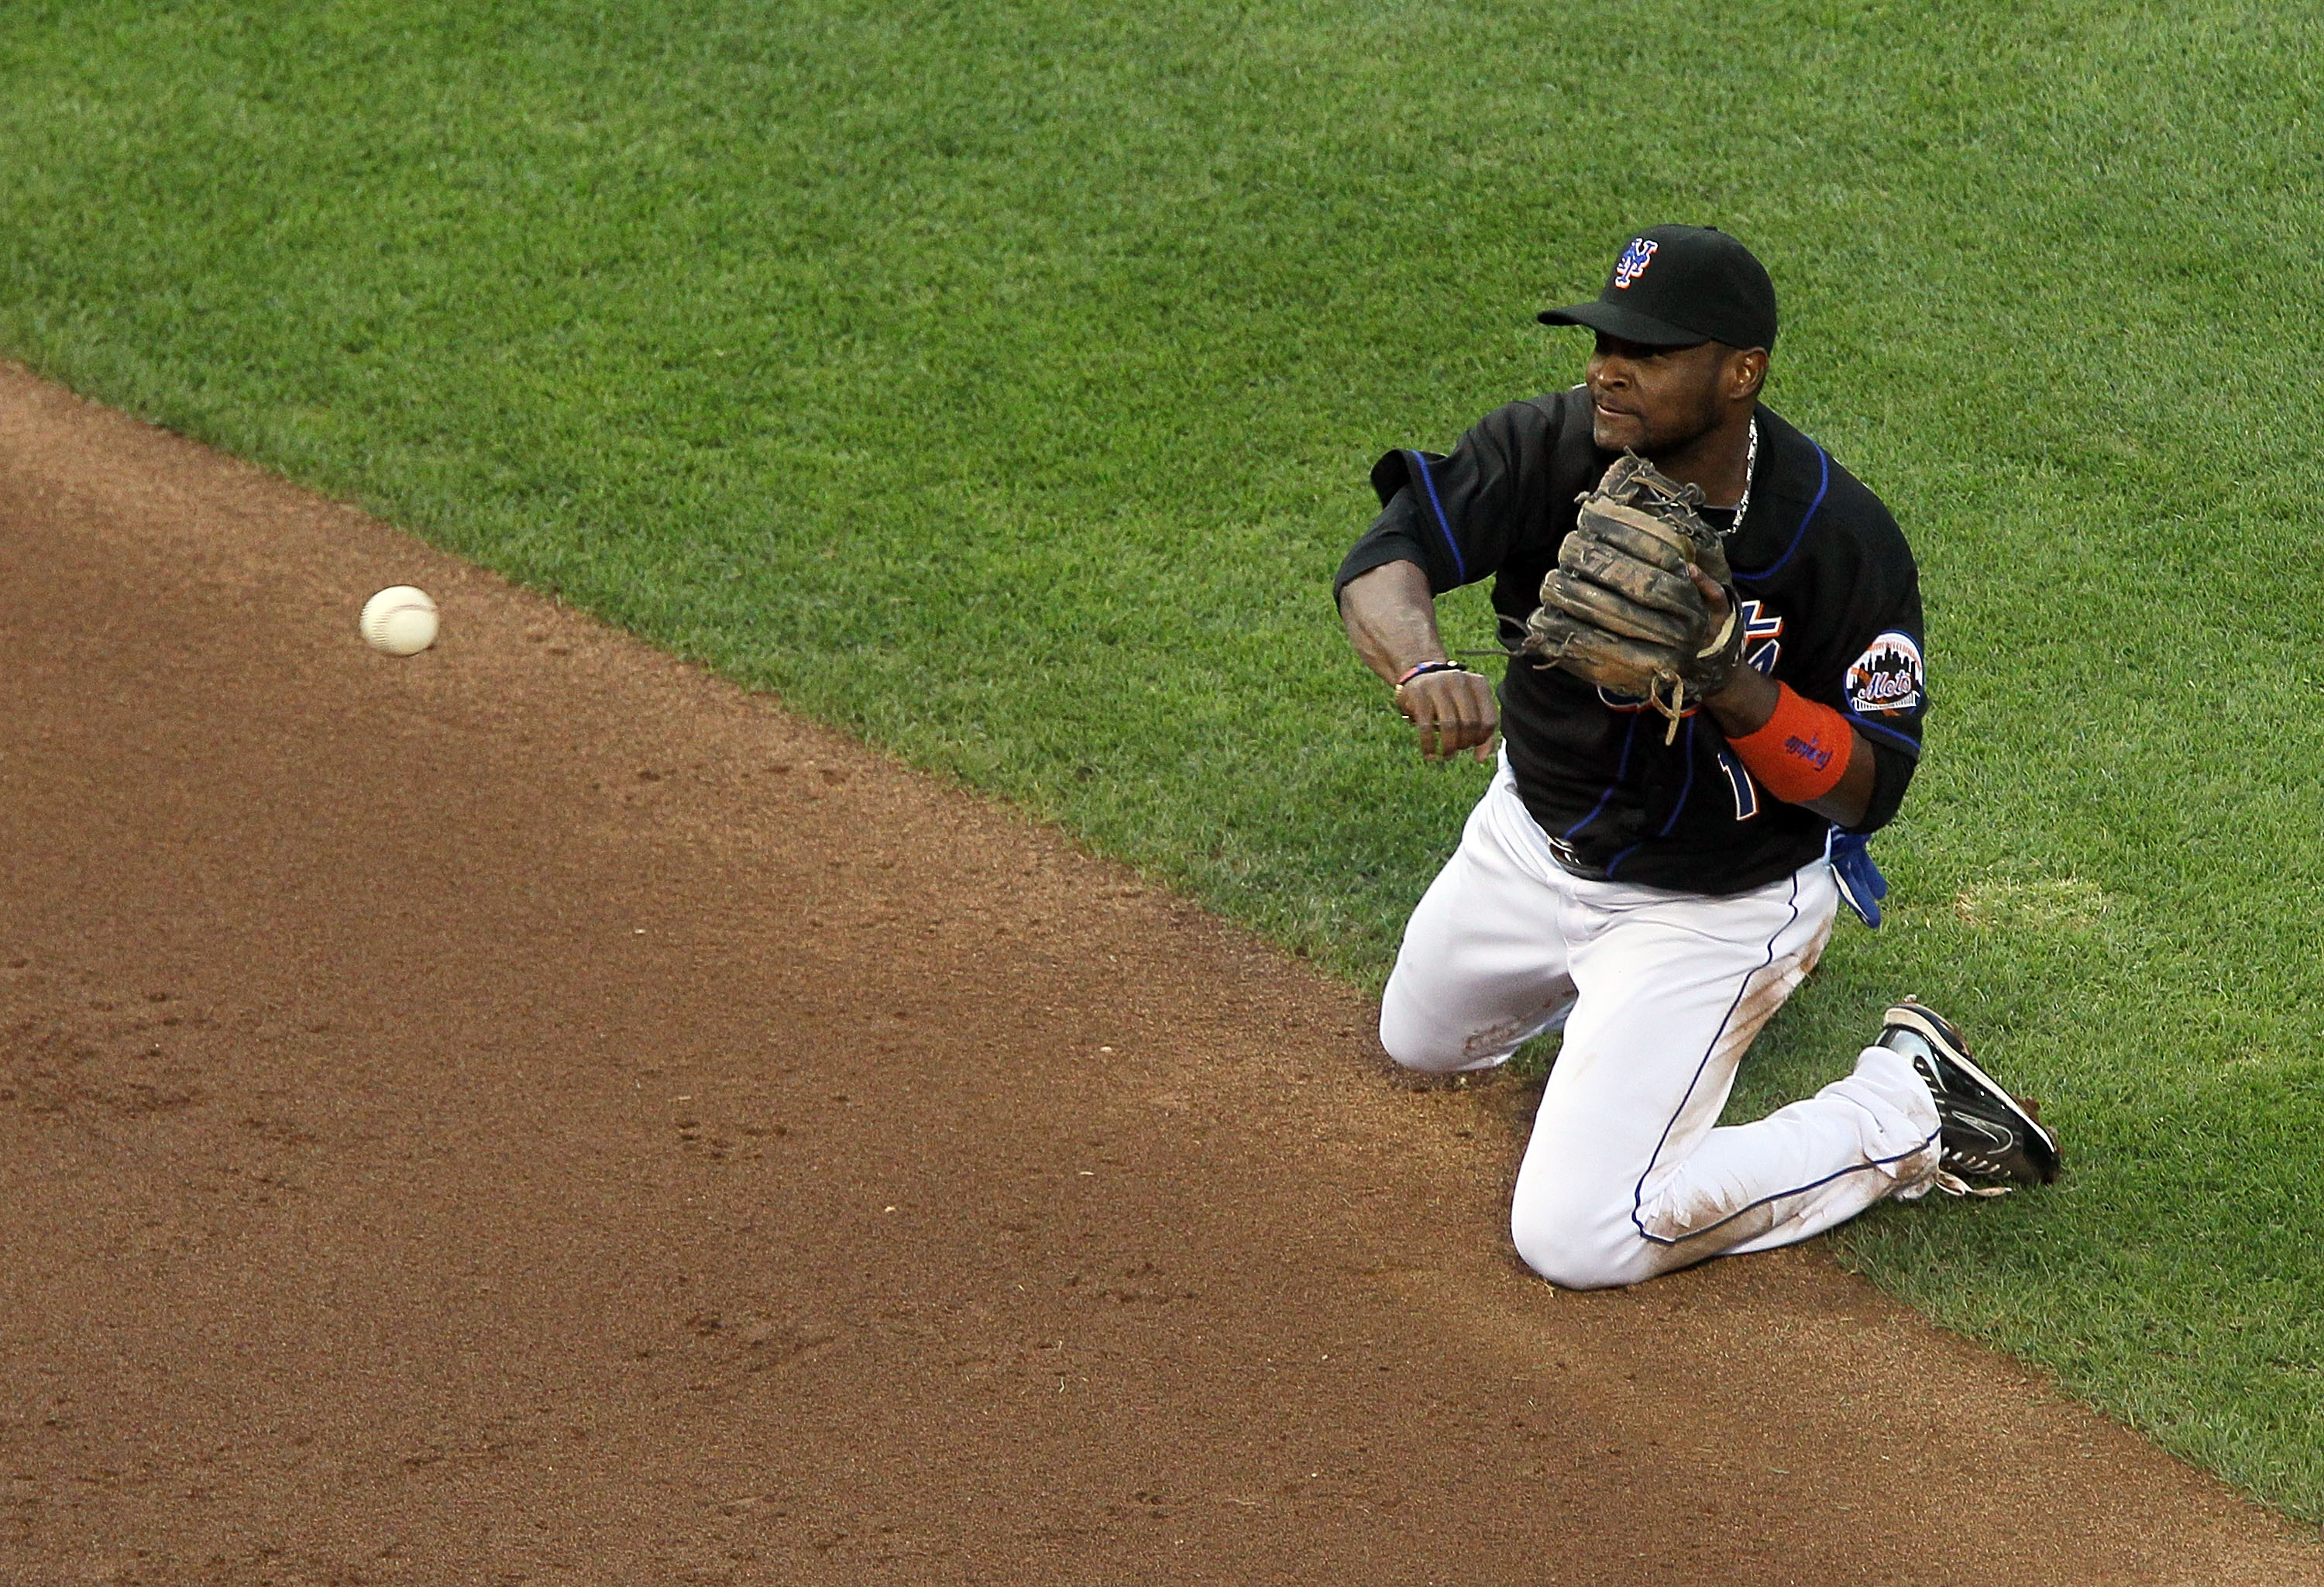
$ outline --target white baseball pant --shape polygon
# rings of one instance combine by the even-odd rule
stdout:
[[[1381,1041],[1400,1066],[1436,1074],[1489,1068],[1505,1061],[1524,1039],[1563,1025],[1563,1036],[1516,1185],[1510,1226],[1518,1254],[1545,1279],[1574,1289],[1629,1284],[1721,1254],[1769,1249],[1821,1233],[1886,1196],[1923,1193],[1939,1163],[1935,1103],[1904,1056],[1882,1047],[1865,1047],[1851,1075],[1753,1123],[1717,1128],[1742,1056],[1764,1024],[1813,967],[1830,935],[1840,899],[1829,864],[1820,857],[1786,879],[1724,899],[1580,878],[1563,870],[1517,795],[1507,761],[1470,817],[1461,844],[1412,915],[1382,1005]]]

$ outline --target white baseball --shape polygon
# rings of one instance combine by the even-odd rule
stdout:
[[[364,639],[373,649],[392,656],[410,656],[433,645],[440,630],[438,606],[425,592],[413,586],[399,586],[382,589],[368,599],[361,612],[360,627]]]

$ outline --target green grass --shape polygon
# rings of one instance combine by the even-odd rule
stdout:
[[[1880,853],[1896,887],[1889,929],[1844,935],[1749,1069],[1742,1105],[1759,1108],[1838,1073],[1887,997],[1914,990],[1961,1019],[2061,1128],[2072,1172],[2055,1191],[1989,1204],[1884,1209],[1838,1239],[1847,1260],[2297,1516],[2324,1517],[2324,1324],[2319,814],[2324,803],[2311,503],[2324,492],[2311,328],[2321,320],[2316,23],[2255,5],[1510,4],[547,3],[483,7],[376,0],[228,5],[13,4],[0,18],[0,346],[83,390],[343,495],[927,764],[1018,800],[1355,978],[1374,981],[1482,773],[1419,767],[1331,617],[1328,574],[1370,508],[1364,469],[1389,444],[1444,444],[1480,411],[1575,377],[1579,343],[1531,325],[1535,307],[1588,294],[1629,228],[1668,217],[1728,226],[1768,259],[1786,304],[1773,400],[1885,494],[1922,554],[1937,695],[1928,767]],[[1482,601],[1466,600],[1455,632],[1483,643]]]

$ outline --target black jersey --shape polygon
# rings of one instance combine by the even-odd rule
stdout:
[[[1576,874],[1705,894],[1730,894],[1779,879],[1824,851],[1831,824],[1805,807],[1777,801],[1751,778],[1708,715],[1689,714],[1665,746],[1666,719],[1643,703],[1519,657],[1509,661],[1500,689],[1503,734],[1518,792],[1563,863]],[[1880,500],[1810,438],[1763,406],[1755,411],[1760,435],[1746,521],[1727,546],[1747,627],[1746,660],[1809,699],[1840,709],[1862,733],[1877,760],[1874,793],[1858,832],[1871,832],[1895,816],[1917,762],[1927,697],[1917,572],[1904,537]],[[1341,565],[1334,592],[1365,571],[1397,559],[1418,564],[1436,594],[1492,576],[1492,601],[1506,636],[1519,635],[1585,492],[1615,458],[1594,447],[1587,392],[1579,388],[1499,408],[1470,430],[1449,457],[1407,450],[1388,453],[1371,473],[1383,511]]]

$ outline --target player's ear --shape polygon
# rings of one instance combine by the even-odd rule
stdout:
[[[1729,361],[1729,388],[1732,400],[1755,399],[1763,386],[1768,367],[1769,355],[1764,347],[1738,350]]]

